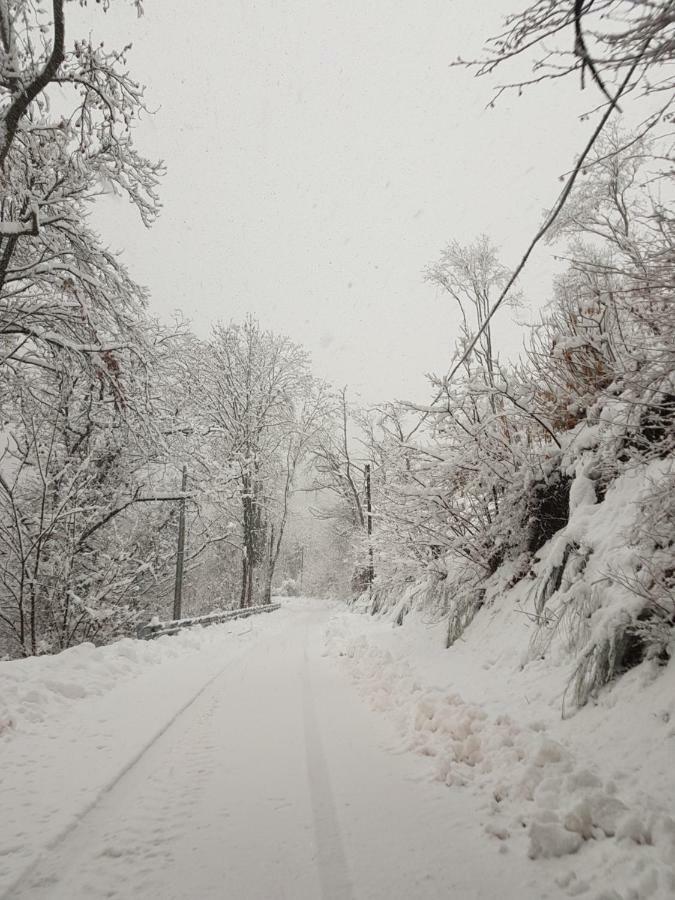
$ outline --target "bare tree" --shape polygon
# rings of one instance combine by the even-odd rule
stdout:
[[[236,478],[242,565],[240,606],[250,606],[256,592],[263,602],[269,602],[273,578],[288,518],[289,500],[298,466],[317,427],[324,408],[324,388],[311,377],[307,354],[297,345],[262,328],[257,321],[250,317],[241,325],[217,325],[202,357],[199,384],[202,397],[203,423],[209,434],[207,438],[228,463]]]
[[[458,350],[466,350],[474,333],[480,336],[462,363],[468,374],[472,374],[474,362],[488,384],[494,388],[495,378],[496,358],[489,315],[494,302],[509,280],[511,273],[499,262],[497,251],[485,234],[467,245],[462,245],[456,240],[449,243],[438,261],[428,267],[425,274],[427,281],[443,289],[457,305],[461,314],[461,333],[457,345]],[[512,292],[507,303],[512,306],[518,305],[520,298],[518,292]]]
[[[318,509],[314,511],[317,516],[343,522],[348,530],[355,528],[365,529],[366,522],[364,510],[363,483],[365,474],[364,463],[355,459],[353,441],[350,435],[350,420],[351,414],[347,398],[347,390],[345,386],[334,400],[330,418],[326,418],[325,427],[318,435],[312,450],[312,461],[315,474],[312,486],[314,490],[325,491],[337,498],[337,505],[328,509]]]
[[[549,0],[534,0],[519,12],[514,12],[507,17],[502,31],[487,41],[484,56],[476,60],[458,60],[456,64],[469,66],[482,76],[493,74],[523,56],[530,65],[531,77],[502,84],[497,88],[495,100],[505,91],[514,89],[519,92],[530,86],[578,74],[582,90],[590,81],[598,91],[602,102],[611,101],[625,76],[629,76],[622,94],[649,95],[656,100],[656,109],[649,110],[644,125],[650,127],[663,119],[672,103],[672,64],[675,58],[673,35],[675,28],[675,13],[671,0],[656,0],[646,3],[639,0],[566,0],[554,3]]]

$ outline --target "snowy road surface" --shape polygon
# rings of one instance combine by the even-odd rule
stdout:
[[[419,621],[399,630],[382,620],[313,601],[293,600],[271,615],[146,642],[126,640],[100,649],[85,645],[55,656],[0,664],[0,900],[378,900],[558,900],[580,896],[590,900],[661,900],[675,896],[675,827],[667,794],[648,799],[639,767],[639,742],[631,742],[613,705],[562,722],[557,704],[537,695],[535,680],[523,691],[516,668],[493,669],[463,653],[446,654],[438,628]],[[671,682],[639,678],[621,690],[640,693],[641,732],[664,735],[650,750],[650,771],[660,785],[668,783]]]
[[[280,613],[277,621],[256,622],[258,637],[211,681],[98,802],[21,876],[5,896],[23,900],[95,900],[99,898],[231,898],[241,900],[288,898],[493,898],[505,896],[506,883],[524,898],[546,896],[545,884],[534,887],[526,860],[512,860],[506,873],[492,845],[465,836],[466,808],[446,790],[421,778],[413,756],[388,752],[389,723],[369,712],[340,668],[324,655],[324,636],[330,610],[300,605]]]

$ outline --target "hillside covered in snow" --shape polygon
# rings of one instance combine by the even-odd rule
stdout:
[[[403,748],[429,758],[428,777],[481,798],[484,831],[507,852],[514,850],[534,860],[560,860],[560,865],[550,864],[551,877],[566,895],[613,899],[669,898],[675,888],[675,779],[672,763],[675,741],[675,670],[670,621],[659,622],[658,640],[652,642],[654,624],[635,585],[640,575],[640,548],[635,543],[636,524],[648,509],[651,522],[658,519],[669,481],[670,465],[659,460],[619,477],[599,502],[586,475],[571,483],[570,521],[541,547],[526,576],[514,579],[514,565],[503,563],[485,583],[480,600],[467,622],[466,598],[436,578],[363,595],[352,608],[377,626],[362,630],[359,623],[335,627],[331,642],[372,707],[395,719]]]

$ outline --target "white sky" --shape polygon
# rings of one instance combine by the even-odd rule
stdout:
[[[484,230],[503,249],[502,262],[513,266],[560,188],[559,176],[567,170],[591,125],[578,122],[578,113],[596,99],[579,93],[578,84],[564,83],[501,100],[496,110],[485,110],[494,84],[448,65],[456,56],[477,54],[483,39],[499,30],[504,14],[520,7],[520,0],[427,0],[414,4],[400,0],[250,0],[146,1],[146,15],[138,21],[130,7],[120,1],[106,17],[95,9],[82,14],[72,4],[69,37],[83,30],[75,18],[85,15],[96,36],[111,44],[133,41],[129,69],[148,86],[147,97],[157,114],[143,121],[135,136],[141,150],[164,159],[169,170],[162,187],[163,215],[150,232],[137,225],[124,200],[109,201],[94,219],[113,248],[122,250],[134,277],[152,290],[152,310],[164,317],[181,308],[203,336],[214,319],[239,320],[250,310],[267,326],[304,345],[312,354],[316,371],[339,385],[348,384],[367,401],[427,396],[424,372],[447,370],[457,320],[451,305],[420,274],[452,237],[467,243]],[[533,309],[546,300],[551,275],[547,249],[540,252],[524,284]],[[523,336],[506,314],[496,320],[498,346],[512,354]]]

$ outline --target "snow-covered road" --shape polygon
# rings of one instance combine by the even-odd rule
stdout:
[[[323,654],[328,608],[300,605],[281,614],[284,620],[257,622],[258,638],[221,670],[105,794],[33,864],[6,896],[22,900],[94,900],[98,898],[236,898],[242,900],[289,898],[491,898],[503,895],[504,877],[491,845],[463,840],[465,811],[444,789],[421,778],[413,756],[391,754],[385,747],[392,737],[389,723],[369,712],[340,668]],[[510,878],[524,886],[527,862],[510,868]]]
[[[0,822],[0,900],[282,900],[433,900],[553,900],[582,895],[592,900],[638,900],[670,896],[675,823],[655,809],[623,804],[604,777],[605,759],[594,761],[577,741],[579,729],[556,732],[559,714],[539,703],[536,721],[487,681],[488,670],[472,670],[469,657],[453,675],[433,631],[420,624],[407,630],[319,602],[294,599],[273,615],[190,632],[148,643],[127,640],[99,649],[83,646],[59,655],[0,665],[0,730],[2,818]],[[465,703],[454,689],[461,676],[476,696]],[[589,833],[582,841],[576,819]],[[500,712],[505,702],[515,719]]]

